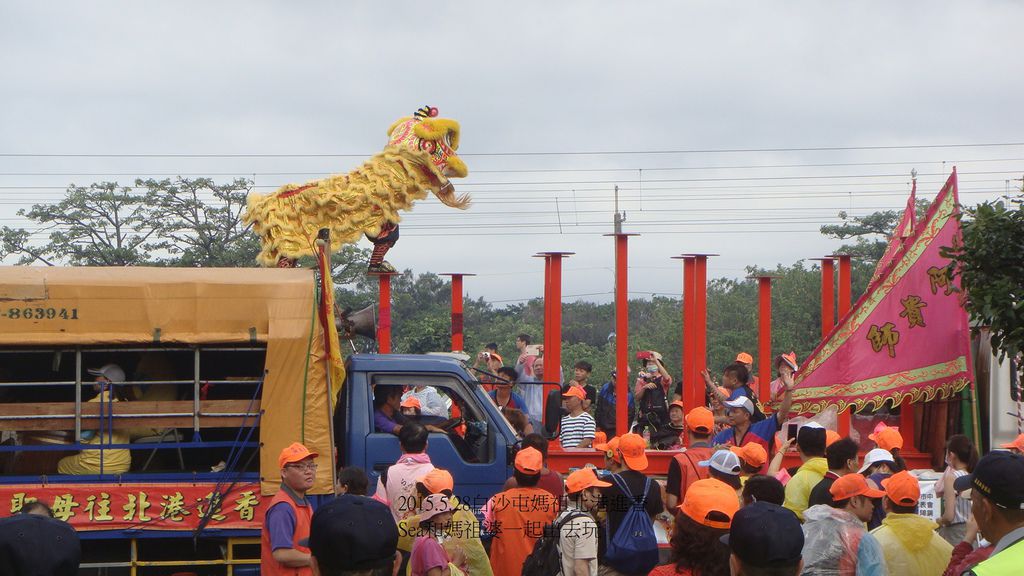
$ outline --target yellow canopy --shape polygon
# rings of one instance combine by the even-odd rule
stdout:
[[[329,418],[327,406],[323,335],[315,315],[315,277],[309,269],[238,268],[224,269],[208,268],[0,267],[0,346],[53,345],[172,344],[266,343],[266,373],[261,402],[264,411],[260,424],[262,490],[266,494],[275,492],[280,481],[278,453],[291,442],[299,441],[320,454],[317,481],[311,493],[333,492],[333,472],[330,465]]]

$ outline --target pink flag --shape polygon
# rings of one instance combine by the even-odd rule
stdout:
[[[916,207],[916,178],[914,178],[910,195],[902,217],[889,241],[885,251],[877,264],[869,285],[876,283],[892,262],[902,253],[908,239],[914,235],[915,231]]]
[[[854,405],[858,409],[868,404],[880,405],[890,398],[896,406],[906,399],[912,402],[932,400],[937,395],[944,398],[962,389],[972,378],[969,359],[970,336],[967,315],[960,302],[958,281],[948,278],[949,260],[940,256],[940,247],[951,245],[961,235],[958,214],[956,173],[955,169],[920,225],[868,291],[805,362],[795,385],[793,411],[801,413],[816,413],[834,405],[840,412]],[[912,196],[908,211],[914,206]]]

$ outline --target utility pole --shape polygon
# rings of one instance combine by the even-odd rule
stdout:
[[[614,229],[614,235],[622,234],[622,223],[625,219],[625,214],[619,212],[619,188],[616,184],[614,188],[614,215],[613,219]]]

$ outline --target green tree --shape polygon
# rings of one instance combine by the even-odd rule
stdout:
[[[1019,197],[1008,197],[1002,200],[982,203],[975,207],[964,209],[962,219],[963,240],[960,244],[944,248],[943,255],[952,259],[951,275],[960,278],[964,290],[966,308],[974,322],[990,328],[993,352],[998,352],[1000,358],[1015,357],[1024,350],[1024,244],[1024,201]]]
[[[879,260],[884,253],[890,237],[903,216],[903,210],[878,211],[863,217],[852,217],[845,211],[840,211],[837,216],[844,221],[840,224],[824,225],[820,227],[820,232],[827,237],[843,240],[853,240],[853,244],[843,244],[837,252],[851,255],[873,264]],[[916,199],[915,219],[920,220],[930,205],[930,201],[923,199]]]

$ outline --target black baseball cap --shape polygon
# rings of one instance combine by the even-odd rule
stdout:
[[[7,576],[33,576],[39,574],[45,574],[51,576],[74,576],[78,575],[81,552],[79,537],[75,531],[69,524],[49,517],[31,514],[20,514],[6,518],[0,519],[0,574]]]
[[[309,538],[298,543],[303,546],[308,546],[322,571],[336,570],[359,571],[392,566],[398,543],[398,528],[389,507],[368,497],[345,494],[319,507],[312,516]]]
[[[979,460],[972,473],[955,479],[954,488],[959,492],[969,489],[977,491],[1001,508],[1024,510],[1024,482],[1020,482],[1024,475],[1024,456],[1005,451],[992,451]]]
[[[729,534],[721,537],[721,541],[745,564],[758,567],[775,567],[794,566],[801,560],[804,543],[804,536],[800,522],[792,511],[771,503],[759,501],[742,508],[733,517]]]

